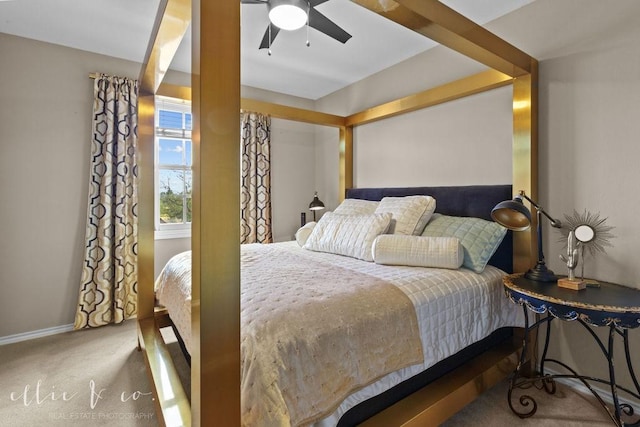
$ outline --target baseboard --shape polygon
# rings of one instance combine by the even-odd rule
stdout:
[[[75,325],[71,324],[67,324],[69,325],[64,325],[33,331],[2,337],[0,337],[0,346],[34,339],[66,332],[73,331]]]
[[[571,388],[577,392],[588,396],[592,396],[592,393],[580,380],[572,378],[556,378],[555,380],[559,383],[563,384]],[[591,386],[607,404],[613,405],[613,401],[610,388],[600,385],[596,383],[592,383]],[[636,414],[640,412],[640,403],[625,398],[625,393],[622,391],[618,391],[618,396],[620,403],[625,403],[631,406]],[[545,368],[545,373],[552,375],[560,375],[565,373],[557,371],[551,369]]]

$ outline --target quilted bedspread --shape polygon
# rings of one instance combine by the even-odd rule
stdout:
[[[243,245],[241,264],[241,372],[242,420],[244,426],[297,426],[310,424],[332,413],[349,394],[391,372],[423,361],[423,353],[414,306],[406,294],[387,281],[327,263],[307,259],[291,251],[278,250],[278,245]],[[167,292],[184,293],[185,274],[189,274],[190,253],[178,254],[179,263],[170,263],[160,277],[165,282],[159,290],[160,302],[167,301]],[[174,286],[167,286],[166,281],[172,277],[180,279]]]
[[[481,275],[464,268],[458,270],[380,265],[342,256],[304,250],[295,241],[268,245],[242,245],[242,376],[244,421],[245,425],[294,425],[335,426],[341,415],[350,408],[431,366],[503,326],[523,326],[522,310],[503,296],[502,271],[489,265]],[[160,303],[165,305],[189,349],[190,329],[190,252],[176,255],[166,266],[158,281],[157,295]],[[382,332],[391,332],[400,343],[382,342]],[[416,314],[422,347],[413,340]],[[342,343],[333,342],[336,335],[351,337]],[[396,300],[396,308],[390,308],[387,303]],[[328,303],[338,295],[342,301]],[[406,367],[393,368],[393,364]]]
[[[241,334],[242,371],[241,382],[243,424],[249,426],[280,426],[308,424],[332,412],[348,394],[390,372],[422,361],[422,350],[414,307],[408,297],[392,284],[365,274],[303,258],[291,252],[280,251],[273,245],[252,245],[242,251]]]

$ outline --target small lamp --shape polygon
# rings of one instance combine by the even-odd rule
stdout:
[[[268,3],[270,21],[276,26],[284,30],[292,31],[303,27],[307,22],[309,5],[307,1],[303,0],[270,0]]]
[[[528,208],[524,206],[522,198],[526,199],[537,210],[537,231],[538,253],[538,260],[535,267],[526,272],[524,277],[531,280],[543,282],[554,282],[558,279],[553,272],[546,267],[543,251],[542,240],[541,216],[543,215],[551,221],[551,225],[556,228],[561,228],[561,222],[552,218],[544,209],[527,196],[524,191],[520,191],[519,195],[512,200],[503,201],[499,203],[492,209],[491,216],[495,221],[508,229],[515,231],[523,231],[529,228],[531,224],[531,213]]]
[[[316,211],[325,209],[325,207],[324,203],[320,200],[319,200],[317,192],[315,192],[314,197],[312,201],[309,205],[309,209],[313,212],[313,221],[316,221]]]

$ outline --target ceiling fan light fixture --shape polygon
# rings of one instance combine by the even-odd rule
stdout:
[[[269,3],[269,19],[274,25],[284,30],[292,31],[303,27],[307,22],[308,17],[307,15],[308,3],[303,0],[271,0]]]

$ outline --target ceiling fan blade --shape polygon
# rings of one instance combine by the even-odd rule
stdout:
[[[352,36],[317,10],[311,7],[309,15],[309,25],[314,28],[342,43],[346,43]]]
[[[273,43],[275,38],[279,32],[280,28],[270,23],[266,30],[260,45],[259,49],[269,48]],[[269,40],[269,33],[271,33],[271,39],[269,43]],[[271,29],[271,31],[269,31],[269,26]]]
[[[309,3],[312,8],[328,1],[329,0],[310,0]]]

